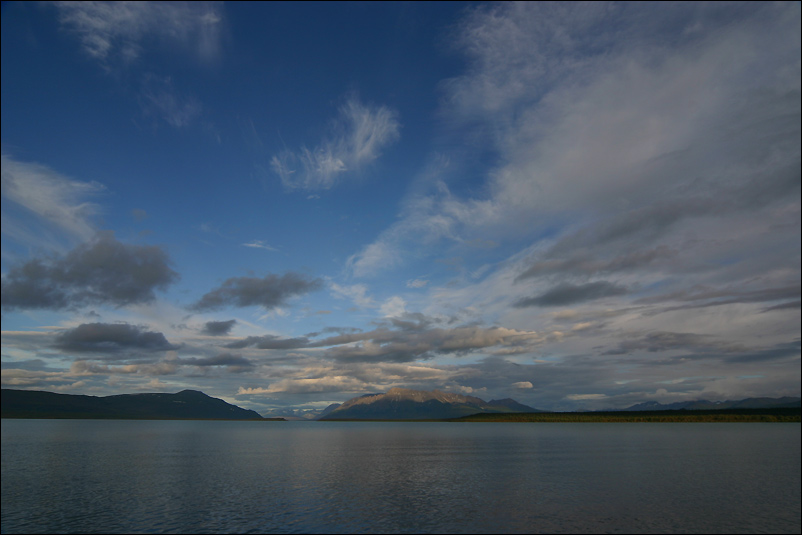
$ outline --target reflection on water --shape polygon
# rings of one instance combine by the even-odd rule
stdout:
[[[216,532],[381,533],[639,533],[766,532],[800,533],[800,424],[593,424],[305,422],[2,420],[2,532],[203,533]]]

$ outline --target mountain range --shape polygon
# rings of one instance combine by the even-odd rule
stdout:
[[[425,391],[397,388],[392,388],[385,393],[367,394],[350,400],[317,419],[322,420],[369,420],[373,419],[390,420],[440,419],[453,418],[482,413],[543,412],[510,399],[494,400],[487,402],[477,397],[439,391]]]
[[[174,394],[164,393],[123,394],[102,397],[53,393],[43,391],[2,389],[2,418],[96,418],[119,419],[212,419],[259,420],[416,420],[456,418],[475,414],[528,413],[546,412],[519,403],[509,398],[487,402],[477,397],[439,391],[424,391],[399,388],[393,388],[384,393],[366,394],[349,400],[342,404],[332,404],[322,410],[298,409],[287,409],[260,414],[254,411],[241,408],[198,391],[186,390]],[[739,400],[717,401],[700,400],[663,404],[653,401],[637,404],[617,412],[691,410],[800,408],[800,397],[782,397],[778,398],[750,398]]]
[[[288,421],[313,421],[321,418],[342,405],[339,403],[333,403],[322,409],[312,409],[290,408],[273,409],[269,411],[261,413],[264,418],[282,418]]]
[[[2,418],[74,418],[117,419],[204,419],[263,420],[257,412],[232,405],[220,399],[211,397],[200,391],[186,390],[173,394],[162,393],[122,394],[102,397],[53,393],[44,391],[2,389],[1,408]]]
[[[740,400],[716,401],[701,400],[680,402],[665,404],[652,401],[637,404],[622,410],[627,411],[683,410],[705,410],[728,409],[757,409],[780,408],[799,408],[802,404],[802,398],[796,397],[789,397],[773,398],[762,397],[758,398],[748,398]]]

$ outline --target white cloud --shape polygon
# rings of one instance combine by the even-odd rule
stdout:
[[[68,30],[78,36],[85,51],[91,56],[107,66],[113,63],[129,63],[138,59],[142,52],[143,42],[150,37],[157,37],[168,41],[172,47],[181,46],[203,61],[214,61],[219,57],[222,19],[222,2],[69,2],[53,2],[59,13],[59,21]]]
[[[345,391],[352,392],[364,392],[372,390],[369,385],[358,379],[348,376],[328,376],[316,378],[283,379],[272,384],[266,388],[261,387],[253,388],[248,388],[240,387],[236,395],[258,395],[284,393],[312,393],[335,392]]]
[[[466,75],[447,82],[446,116],[473,136],[478,136],[498,158],[498,165],[486,171],[486,187],[471,197],[451,193],[444,168],[432,174],[430,192],[409,198],[399,220],[348,261],[355,276],[365,276],[399,265],[423,245],[509,239],[561,228],[607,229],[609,237],[623,230],[628,216],[640,233],[665,231],[690,218],[719,215],[737,221],[750,204],[793,196],[794,188],[788,169],[798,168],[799,101],[799,61],[798,4],[767,6],[760,15],[727,26],[724,15],[686,6],[645,7],[641,5],[579,6],[532,3],[505,3],[489,9],[477,9],[464,26],[459,45],[473,61]],[[670,47],[662,39],[680,23],[702,19],[707,31],[676,38]],[[650,19],[646,27],[632,22]]]
[[[429,282],[428,280],[420,279],[413,279],[415,280],[411,280],[407,281],[406,286],[410,288],[421,288],[426,286]]]
[[[82,182],[70,179],[45,166],[33,163],[18,162],[9,155],[2,154],[2,196],[36,216],[37,222],[33,224],[24,212],[3,209],[2,233],[14,239],[31,244],[44,244],[50,231],[42,231],[42,223],[75,239],[88,240],[96,233],[91,220],[99,211],[98,206],[85,200],[105,190],[104,186],[95,182]]]
[[[533,384],[531,382],[527,381],[524,381],[520,382],[516,382],[511,385],[513,388],[520,389],[531,389],[533,388]]]
[[[403,316],[406,312],[406,303],[404,299],[399,296],[393,296],[385,301],[380,307],[380,311],[384,317],[398,317]]]
[[[271,246],[262,240],[254,240],[254,241],[247,243],[242,244],[243,246],[251,248],[257,248],[275,252],[277,249]]]
[[[195,97],[182,95],[175,87],[170,77],[161,77],[150,74],[144,77],[139,93],[139,101],[141,109],[146,116],[154,116],[161,119],[174,128],[184,128],[196,122],[202,113],[202,105]]]
[[[567,399],[575,401],[598,400],[604,399],[608,397],[607,395],[603,394],[574,394],[570,395],[567,395],[566,398]]]
[[[368,288],[363,284],[356,284],[348,286],[344,286],[331,282],[330,287],[334,295],[339,298],[351,299],[357,306],[370,308],[376,306],[375,301],[367,294]]]
[[[339,115],[329,135],[317,146],[311,150],[304,146],[297,152],[286,150],[271,158],[271,166],[287,189],[317,190],[330,189],[341,179],[343,173],[357,171],[360,167],[377,159],[382,149],[396,140],[399,136],[399,125],[396,112],[384,106],[365,106],[352,97],[339,110]]]

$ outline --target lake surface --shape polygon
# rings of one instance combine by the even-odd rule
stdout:
[[[2,533],[541,533],[800,533],[801,425],[794,423],[487,423],[18,420],[3,419],[2,428]]]

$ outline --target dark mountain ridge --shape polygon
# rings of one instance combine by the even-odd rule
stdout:
[[[199,391],[185,390],[174,394],[164,393],[123,394],[102,397],[82,395],[62,394],[43,391],[2,389],[1,408],[2,418],[63,418],[128,419],[204,419],[259,420],[263,419],[257,412],[232,405],[220,399],[211,397]]]
[[[646,411],[669,410],[712,410],[735,409],[757,409],[780,408],[797,408],[802,406],[802,398],[796,397],[784,397],[776,398],[760,397],[758,398],[749,398],[738,400],[716,401],[700,400],[680,402],[665,404],[653,401],[640,403],[621,410],[626,411]]]
[[[348,400],[340,406],[319,418],[321,420],[395,420],[440,419],[453,418],[480,413],[542,412],[537,409],[523,405],[511,399],[485,401],[477,397],[439,391],[423,391],[399,388],[392,388],[387,393],[369,394]]]

